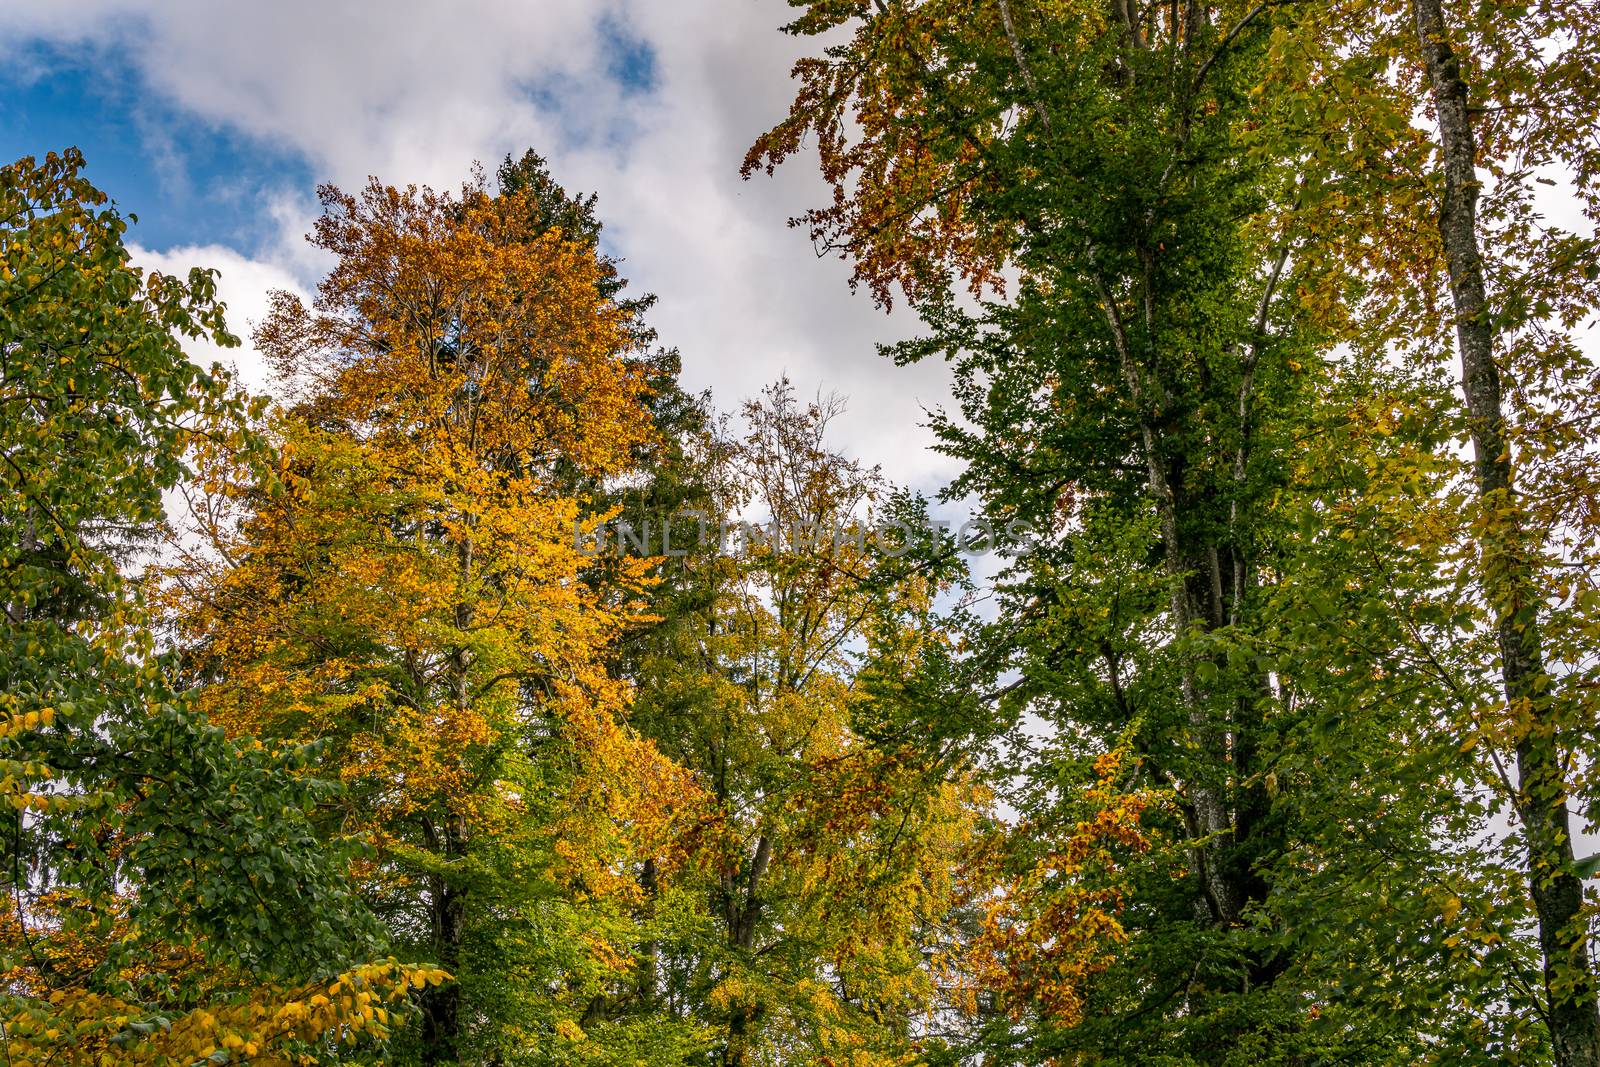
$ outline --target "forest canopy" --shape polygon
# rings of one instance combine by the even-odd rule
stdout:
[[[943,361],[954,390],[929,427],[959,474],[932,499],[840,445],[841,398],[784,377],[744,399],[690,391],[652,296],[629,287],[594,194],[573,194],[533,149],[440,191],[395,175],[318,191],[315,291],[276,291],[246,340],[231,332],[214,269],[175,275],[140,266],[125,212],[68,147],[0,167],[0,1043],[7,1065],[400,1064],[500,1067],[1512,1064],[1600,1067],[1595,888],[1600,704],[1600,535],[1596,81],[1600,9],[1561,0],[1510,9],[1422,0],[1138,4],[1124,0],[793,0],[793,102],[747,150],[745,178],[809,169],[822,199],[792,223],[847,267],[862,300],[915,316],[915,336],[882,347],[897,365]],[[249,344],[271,381],[256,392],[189,353]],[[1546,217],[1553,188],[1585,225]]]

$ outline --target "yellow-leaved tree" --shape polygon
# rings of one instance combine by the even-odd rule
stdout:
[[[673,759],[694,770],[712,802],[711,832],[704,835],[705,866],[646,872],[665,928],[650,957],[642,1000],[703,1019],[713,1032],[712,1062],[728,1067],[797,1062],[875,1067],[916,1062],[938,1046],[939,1016],[960,984],[959,871],[988,799],[966,754],[930,738],[906,711],[920,699],[909,680],[940,658],[948,637],[933,602],[962,569],[947,545],[930,544],[921,502],[892,491],[880,475],[829,447],[828,427],[843,405],[837,398],[803,402],[785,380],[743,407],[744,433],[710,434],[700,466],[715,511],[704,516],[704,539],[686,559],[702,594],[643,662],[636,721]]]
[[[692,815],[698,792],[687,776],[620,723],[628,691],[604,669],[608,647],[637,614],[647,563],[615,563],[595,582],[579,534],[605,517],[563,487],[622,478],[651,431],[630,308],[613,298],[608,264],[590,243],[540,223],[535,190],[494,194],[480,178],[456,195],[371,183],[357,196],[326,186],[312,242],[338,259],[311,305],[280,292],[255,337],[292,400],[270,422],[280,461],[274,479],[242,482],[232,456],[211,455],[194,511],[206,546],[174,571],[170,590],[205,709],[232,732],[322,744],[319,766],[347,787],[325,814],[329,832],[365,831],[376,847],[358,875],[395,942],[452,972],[456,981],[421,991],[421,1024],[411,1052],[424,1063],[524,1057],[528,1049],[583,1048],[588,1005],[630,972],[631,903],[638,890],[626,860],[637,850],[668,856],[676,819]],[[634,1040],[617,1031],[611,1048]]]

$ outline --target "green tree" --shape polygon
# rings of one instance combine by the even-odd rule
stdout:
[[[1575,340],[1574,329],[1593,314],[1594,239],[1548,217],[1540,188],[1558,187],[1592,218],[1595,210],[1592,78],[1587,74],[1598,25],[1587,5],[1556,3],[1494,10],[1422,1],[1411,4],[1327,4],[1308,7],[1298,30],[1273,43],[1276,66],[1265,92],[1286,101],[1305,156],[1339,192],[1314,208],[1328,239],[1320,253],[1332,270],[1359,272],[1370,288],[1351,310],[1365,344],[1384,347],[1413,366],[1446,369],[1452,344],[1461,364],[1454,426],[1472,454],[1451,486],[1460,518],[1434,534],[1457,548],[1441,569],[1452,576],[1461,617],[1484,622],[1496,638],[1476,645],[1474,700],[1445,702],[1442,726],[1464,736],[1462,774],[1490,786],[1515,828],[1506,843],[1518,853],[1543,961],[1543,976],[1528,989],[1508,970],[1504,996],[1544,1022],[1557,1063],[1595,1063],[1600,1027],[1581,875],[1573,862],[1571,806],[1583,813],[1592,803],[1583,771],[1598,712],[1588,692],[1594,602],[1581,592],[1591,586],[1592,456],[1583,428],[1592,423],[1594,361]],[[1428,104],[1432,121],[1415,122],[1418,99]],[[1329,149],[1329,129],[1339,129],[1342,146]]]
[[[1543,957],[1547,1020],[1558,1065],[1600,1065],[1600,1003],[1590,951],[1582,883],[1575,869],[1569,808],[1569,761],[1560,738],[1561,713],[1550,714],[1552,681],[1545,653],[1536,560],[1539,548],[1527,535],[1528,520],[1517,497],[1513,447],[1506,426],[1507,415],[1478,224],[1477,138],[1469,108],[1469,87],[1439,0],[1415,0],[1413,11],[1417,43],[1427,74],[1439,134],[1438,155],[1443,177],[1437,224],[1456,315],[1456,340],[1483,519],[1477,536],[1483,556],[1478,578],[1494,616],[1504,696],[1511,716],[1519,722],[1513,733],[1517,765],[1516,808],[1526,848],[1529,888],[1538,920]],[[1549,305],[1541,286],[1534,300]]]
[[[1392,908],[1395,896],[1430,901],[1434,881],[1461,887],[1435,909],[1494,899],[1498,883],[1471,876],[1479,852],[1434,835],[1442,817],[1459,831],[1483,829],[1482,807],[1457,814],[1457,768],[1428,696],[1457,697],[1449,670],[1414,691],[1384,679],[1425,650],[1374,607],[1408,592],[1432,638],[1449,634],[1450,606],[1433,604],[1441,554],[1327,525],[1396,491],[1335,462],[1360,441],[1387,472],[1406,468],[1422,493],[1441,483],[1411,444],[1441,439],[1422,415],[1440,411],[1438,376],[1393,375],[1380,362],[1334,358],[1365,280],[1320,273],[1321,218],[1307,207],[1343,193],[1297,140],[1306,98],[1260,99],[1298,16],[1292,7],[1257,6],[996,3],[805,4],[791,31],[840,39],[796,68],[799,90],[790,116],[755,145],[745,170],[779,163],[814,135],[834,202],[807,215],[814,237],[847,257],[880,302],[904,293],[929,325],[929,337],[894,349],[901,361],[943,355],[955,364],[960,415],[936,422],[944,447],[967,464],[952,492],[976,494],[996,524],[1025,523],[1040,540],[999,583],[1000,619],[973,634],[973,664],[987,663],[1002,722],[1021,723],[1018,807],[1028,821],[1010,840],[1012,874],[1030,895],[1027,871],[1076,845],[1071,813],[1104,788],[1093,761],[1126,748],[1121,789],[1169,798],[1143,807],[1141,848],[1112,858],[1125,941],[1112,960],[1001,960],[1011,999],[986,1036],[1000,1060],[1085,1054],[1114,1062],[1298,1062],[1325,1055],[1411,1063],[1429,1043],[1470,1051],[1475,1039],[1440,1004],[1492,1012],[1495,995],[1424,933],[1428,911]],[[1353,991],[1352,972],[1384,988],[1404,973],[1432,993],[1398,1006]],[[1368,783],[1392,730],[1417,739]],[[1006,283],[1010,299],[962,303],[952,290],[962,280],[980,296]],[[1339,865],[1354,826],[1370,827],[1354,870]],[[1085,984],[1070,995],[1037,967],[1061,964]],[[1516,911],[1491,916],[1493,937],[1514,931]],[[1399,410],[1407,437],[1387,445]],[[1070,933],[1037,926],[1036,943]],[[1082,891],[1063,875],[1062,902]],[[1042,914],[1077,922],[1071,906]]]
[[[785,381],[743,408],[744,433],[707,436],[698,460],[713,503],[685,561],[705,595],[669,627],[641,663],[634,723],[698,780],[714,802],[700,863],[671,874],[649,869],[661,929],[645,979],[648,1005],[698,1019],[713,1028],[715,1061],[729,1066],[822,1059],[864,1065],[898,1063],[920,1047],[919,1017],[951,1006],[944,983],[959,859],[986,802],[959,754],[921,747],[889,727],[898,698],[888,680],[903,678],[947,639],[931,605],[939,586],[956,578],[953,559],[921,551],[919,510],[889,493],[880,476],[830,449],[825,435],[839,401],[801,402]],[[884,551],[871,524],[892,516],[905,524]]]
[[[229,395],[224,376],[189,363],[180,346],[186,336],[230,344],[210,272],[195,269],[186,280],[141,271],[129,264],[123,216],[81,175],[82,155],[71,151],[0,168],[0,596],[6,614],[0,642],[0,757],[8,806],[4,850],[4,1039],[8,1055],[26,1063],[72,1054],[88,1062],[190,1060],[244,1045],[272,1054],[319,1046],[330,1060],[347,1040],[387,1029],[369,1010],[309,1010],[287,1027],[278,1013],[309,996],[304,985],[357,967],[346,979],[380,995],[406,988],[406,973],[389,966],[365,966],[382,943],[376,925],[351,891],[343,865],[349,851],[320,844],[304,813],[325,787],[290,773],[307,766],[308,750],[269,750],[248,739],[228,740],[188,706],[172,658],[158,653],[144,599],[123,572],[130,549],[152,543],[164,529],[162,494],[185,477],[184,459],[199,439],[228,440],[248,451],[241,401]]]

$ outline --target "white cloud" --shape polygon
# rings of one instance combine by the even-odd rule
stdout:
[[[837,391],[850,398],[840,441],[900,481],[931,489],[954,471],[949,461],[928,451],[923,409],[946,402],[948,375],[940,365],[898,370],[875,353],[875,343],[906,336],[916,325],[906,316],[885,317],[847,289],[844,264],[816,258],[804,233],[787,227],[786,218],[823,199],[820,181],[798,159],[775,179],[739,180],[737,169],[748,143],[785,113],[790,91],[787,70],[805,45],[777,32],[792,10],[778,0],[639,0],[360,4],[345,0],[298,0],[246,5],[184,0],[149,6],[131,0],[13,0],[0,15],[0,40],[38,39],[116,50],[138,69],[150,90],[194,115],[302,153],[318,175],[351,186],[373,173],[391,183],[456,184],[475,159],[489,163],[530,146],[551,158],[553,171],[571,190],[598,190],[609,245],[624,256],[634,285],[662,297],[654,319],[665,341],[682,348],[688,387],[713,387],[721,405],[729,406],[786,372],[802,392]],[[300,240],[315,208],[307,190],[285,188],[267,208],[282,225],[285,239],[253,261],[222,247],[166,252],[220,267],[235,320],[261,303],[256,291],[290,278],[309,285],[323,265]],[[607,17],[654,49],[655,85],[631,94],[608,75],[600,23]]]
[[[233,371],[241,384],[254,395],[271,393],[271,373],[260,354],[248,344],[253,326],[266,316],[269,292],[280,289],[296,292],[304,298],[310,297],[297,277],[282,266],[245,256],[232,249],[220,245],[190,246],[155,252],[135,245],[129,248],[135,265],[183,278],[195,266],[216,268],[219,272],[217,297],[226,305],[228,328],[246,342],[241,348],[224,348],[207,341],[186,341],[185,350],[194,362],[207,366],[215,362]]]

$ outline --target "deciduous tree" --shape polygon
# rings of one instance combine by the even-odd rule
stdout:
[[[290,775],[309,755],[223,737],[176,689],[174,664],[157,650],[144,600],[124,572],[129,548],[152,543],[163,528],[162,494],[184,477],[184,457],[202,440],[253,453],[240,408],[219,369],[202,370],[182,354],[186,337],[230,343],[211,273],[197,268],[184,280],[134,268],[122,241],[127,221],[82,175],[83,157],[70,151],[0,168],[0,596],[0,765],[7,805],[0,932],[5,988],[0,1007],[5,1056],[13,1063],[187,1063],[240,1050],[269,1062],[292,1062],[314,1050],[333,1063],[341,1050],[387,1032],[386,1000],[438,976],[373,959],[381,944],[373,920],[350,891],[340,849],[319,843],[305,817],[317,784]]]
[[[452,972],[456,982],[424,991],[417,1055],[431,1064],[486,1057],[527,1063],[584,1057],[589,1003],[629,970],[629,906],[637,887],[622,871],[637,848],[673,862],[676,820],[696,805],[695,785],[619,721],[629,694],[607,670],[607,650],[638,611],[646,565],[629,562],[592,585],[580,534],[602,518],[572,487],[626,474],[651,431],[629,315],[605,287],[610,273],[590,241],[531,226],[536,189],[492,195],[480,181],[456,196],[373,184],[354,197],[328,187],[314,241],[338,258],[311,308],[281,293],[256,338],[297,398],[271,425],[280,460],[274,481],[240,485],[230,456],[218,456],[200,515],[212,552],[177,574],[187,644],[211,716],[237,733],[324,743],[323,767],[347,785],[333,824],[369,831],[379,849],[363,883],[394,937]]]

